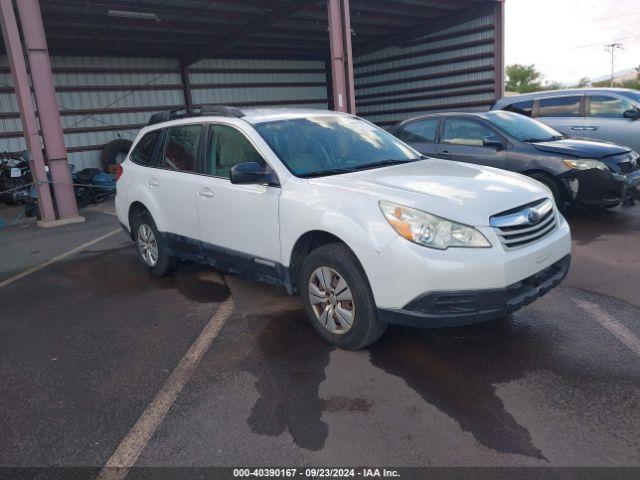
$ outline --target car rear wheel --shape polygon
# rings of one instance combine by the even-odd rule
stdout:
[[[131,226],[140,261],[144,264],[153,275],[158,276],[165,276],[170,274],[174,271],[177,264],[176,259],[170,256],[157,229],[156,225],[148,211],[144,211],[135,216]]]
[[[333,345],[344,349],[355,350],[366,347],[379,339],[386,329],[386,324],[378,319],[375,302],[367,279],[359,263],[351,251],[344,245],[335,243],[322,246],[313,251],[305,258],[299,275],[298,284],[309,320],[313,327],[324,340]]]

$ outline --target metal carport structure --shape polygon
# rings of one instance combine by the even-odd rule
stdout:
[[[40,127],[46,161],[68,160],[80,168],[97,165],[102,145],[118,137],[132,138],[153,111],[170,108],[192,108],[209,102],[245,106],[273,105],[330,108],[357,113],[380,125],[390,125],[406,117],[439,110],[486,110],[503,92],[504,0],[49,0],[14,0],[29,60],[36,107],[41,119],[48,118]],[[26,149],[23,125],[9,59],[0,51],[0,152]],[[44,27],[46,45],[29,45],[33,38]],[[40,71],[44,57],[50,61],[52,74]],[[39,5],[43,16],[22,13]],[[54,112],[46,111],[50,105],[58,105],[60,121]],[[41,66],[34,66],[32,56],[40,56]],[[58,212],[60,217],[70,217],[78,213]],[[63,153],[55,139],[64,138]],[[7,10],[13,0],[0,0]]]

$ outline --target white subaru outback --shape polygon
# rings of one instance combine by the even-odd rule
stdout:
[[[140,259],[153,275],[168,275],[181,259],[205,263],[221,270],[284,287],[290,293],[301,294],[310,323],[327,342],[346,349],[363,348],[381,337],[388,323],[434,328],[463,325],[500,319],[548,292],[562,281],[570,267],[570,227],[554,205],[549,189],[526,177],[493,168],[427,158],[378,127],[355,116],[322,110],[266,109],[241,110],[231,107],[204,107],[199,114],[161,113],[153,116],[149,125],[141,130],[129,154],[118,170],[116,205],[119,220],[135,242]]]

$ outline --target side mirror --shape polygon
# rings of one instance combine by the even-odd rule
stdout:
[[[230,173],[230,180],[232,184],[254,184],[275,186],[279,185],[277,178],[270,168],[263,166],[256,162],[246,162],[232,166]]]
[[[640,112],[636,109],[632,109],[625,111],[623,114],[623,118],[634,120],[638,120],[640,117]]]
[[[495,149],[501,150],[504,146],[502,141],[501,140],[494,137],[484,137],[483,140],[483,146],[488,147],[497,148]]]

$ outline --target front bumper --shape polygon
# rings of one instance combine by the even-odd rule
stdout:
[[[571,255],[567,255],[543,270],[521,281],[502,289],[498,289],[433,292],[422,295],[410,302],[403,309],[378,309],[379,319],[388,323],[427,328],[437,328],[467,325],[496,320],[512,313],[541,297],[560,284],[567,274],[571,263]]]
[[[595,169],[571,171],[561,176],[572,200],[581,204],[594,207],[613,207],[618,205],[629,197],[634,197],[637,193],[637,189],[640,184],[640,174],[636,175],[632,174],[615,174],[611,172],[593,168]]]

